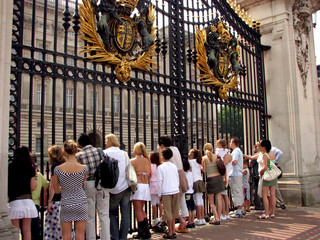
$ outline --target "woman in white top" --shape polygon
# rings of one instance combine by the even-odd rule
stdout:
[[[197,219],[195,222],[196,225],[205,225],[206,223],[205,219],[204,218],[204,204],[203,199],[202,197],[204,192],[206,192],[205,185],[203,181],[202,172],[202,157],[200,151],[197,149],[191,149],[189,153],[189,162],[190,164],[193,177],[193,181],[194,197],[196,201],[197,211]]]
[[[233,169],[231,161],[232,161],[232,157],[228,150],[227,145],[227,143],[225,139],[219,139],[216,143],[217,148],[216,148],[215,152],[217,156],[220,156],[226,167],[226,173],[224,177],[225,190],[222,193],[222,203],[221,216],[221,220],[224,221],[230,219],[229,213],[230,205],[230,201],[228,195],[228,189],[227,191],[228,185],[228,181]]]
[[[262,197],[265,210],[265,213],[260,216],[258,216],[258,219],[267,219],[269,218],[269,214],[271,214],[270,217],[273,218],[275,217],[276,203],[276,196],[275,192],[277,183],[277,179],[274,180],[269,182],[270,181],[263,181],[262,177],[264,173],[268,168],[270,165],[270,161],[275,160],[275,155],[271,150],[271,142],[268,140],[262,140],[260,143],[260,149],[259,149],[261,153],[258,158],[257,161],[259,165],[259,170],[258,168],[260,179],[261,182],[262,180]],[[268,194],[270,191],[270,196],[268,200]]]

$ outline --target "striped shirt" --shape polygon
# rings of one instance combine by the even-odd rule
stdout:
[[[78,161],[82,164],[85,164],[88,168],[88,170],[87,181],[94,180],[94,174],[97,168],[103,159],[102,153],[99,152],[97,148],[96,148],[91,145],[86,145],[88,146],[83,147],[81,151],[76,154],[76,157]]]

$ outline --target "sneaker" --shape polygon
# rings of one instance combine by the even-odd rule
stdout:
[[[227,220],[227,216],[223,215],[221,215],[220,220],[222,221],[226,221]]]
[[[206,225],[206,220],[204,219],[199,220],[201,221],[201,225]]]
[[[194,221],[195,225],[198,226],[202,225],[202,223],[201,225],[202,221],[197,219],[195,220]]]
[[[152,228],[153,227],[160,223],[162,221],[158,218],[157,218],[153,220],[151,224]]]
[[[229,213],[226,217],[226,220],[230,220],[230,216]]]
[[[234,218],[240,218],[244,215],[242,215],[242,211],[241,210],[237,210],[237,211],[229,217]]]

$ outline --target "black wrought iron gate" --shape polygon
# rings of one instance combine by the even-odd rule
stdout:
[[[249,154],[255,141],[267,137],[268,133],[266,117],[266,107],[263,57],[259,31],[248,26],[225,0],[160,0],[150,1],[156,6],[157,16],[156,24],[158,28],[156,45],[158,54],[156,58],[159,67],[157,72],[149,73],[136,71],[129,82],[123,83],[116,79],[113,68],[109,68],[103,64],[91,63],[83,59],[84,55],[79,53],[80,47],[84,44],[79,38],[79,17],[78,5],[81,0],[14,0],[13,18],[10,119],[10,153],[19,145],[25,145],[38,154],[41,172],[45,171],[48,147],[54,144],[60,144],[67,139],[76,139],[83,131],[91,135],[95,146],[103,146],[105,135],[112,132],[118,136],[123,148],[132,156],[134,142],[141,141],[145,143],[149,151],[155,150],[160,135],[168,134],[173,137],[175,145],[179,147],[184,158],[192,147],[201,149],[206,142],[214,142],[220,138],[230,138],[237,135],[241,140],[242,149]],[[217,17],[222,18],[240,41],[241,51],[241,60],[247,70],[246,77],[241,77],[238,91],[230,94],[229,100],[221,100],[213,89],[201,83],[196,65],[197,60],[195,42],[195,33],[197,28],[201,28]]]

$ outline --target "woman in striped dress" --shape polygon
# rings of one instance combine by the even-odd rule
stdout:
[[[87,166],[81,164],[77,162],[75,155],[78,151],[77,144],[73,140],[69,140],[64,143],[64,151],[67,157],[67,161],[55,168],[54,173],[56,174],[52,177],[53,182],[53,186],[56,193],[61,192],[61,206],[60,217],[63,239],[66,240],[70,240],[72,236],[72,222],[74,222],[75,228],[75,239],[84,239],[85,228],[88,217],[88,206],[86,196],[84,189],[84,181],[86,177],[88,170]]]

